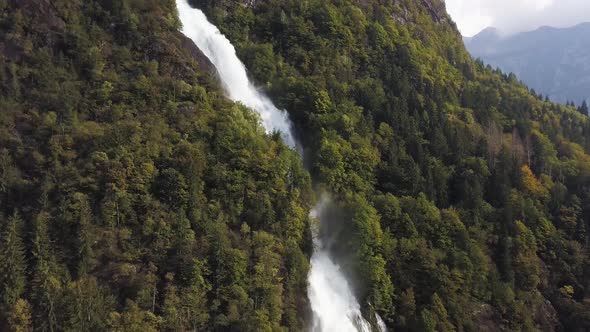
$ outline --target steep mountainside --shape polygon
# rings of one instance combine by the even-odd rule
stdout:
[[[402,330],[563,330],[588,329],[589,324],[588,241],[590,155],[590,122],[573,108],[559,106],[539,99],[511,75],[504,75],[473,61],[464,48],[460,34],[445,12],[443,1],[352,1],[295,1],[261,0],[252,2],[236,1],[194,0],[236,45],[251,74],[280,105],[289,111],[312,160],[312,175],[336,194],[335,200],[343,202],[332,223],[324,228],[324,236],[332,239],[332,249],[357,285],[357,293],[368,312],[376,310],[390,327]]]
[[[308,158],[311,174],[304,170],[300,158],[281,141],[280,135],[266,135],[253,112],[224,98],[203,56],[181,36],[174,1],[0,0],[0,330],[44,331],[302,331],[309,326],[306,276],[310,257],[309,210],[314,200],[310,178],[333,194],[329,220],[320,231],[355,288],[366,318],[377,312],[390,329],[405,331],[589,331],[590,325],[590,262],[588,250],[590,215],[590,120],[573,109],[541,100],[513,77],[472,61],[441,0],[193,0],[236,46],[253,79],[291,116]]]
[[[224,99],[215,79],[203,71],[211,68],[197,49],[180,34],[174,1],[96,1],[0,0],[0,210],[0,331],[128,331],[200,331],[214,328],[247,331],[277,330],[282,326],[301,331],[307,309],[304,295],[309,255],[308,214],[310,203],[309,178],[295,152],[287,148],[278,137],[267,137],[253,112]]]
[[[481,58],[485,63],[499,68],[506,73],[513,72],[529,86],[538,92],[548,96],[554,101],[564,103],[568,101],[572,101],[579,105],[585,100],[590,102],[590,23],[585,23],[573,27],[560,29],[548,27],[543,27],[534,31],[522,33],[507,37],[503,37],[493,29],[487,29],[472,38],[465,39],[465,44],[469,52],[476,58]]]

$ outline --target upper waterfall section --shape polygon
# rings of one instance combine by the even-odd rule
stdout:
[[[180,19],[183,25],[182,33],[191,39],[214,65],[220,77],[222,83],[230,99],[241,103],[257,112],[260,116],[264,127],[268,133],[278,131],[287,145],[293,148],[297,145],[292,131],[292,127],[287,113],[276,108],[271,101],[252,84],[248,78],[245,66],[236,55],[236,50],[227,38],[221,34],[217,27],[209,22],[203,12],[190,6],[186,0],[176,1]]]

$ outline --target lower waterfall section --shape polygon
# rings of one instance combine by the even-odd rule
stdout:
[[[360,306],[353,293],[352,288],[339,267],[331,258],[328,249],[323,244],[319,235],[319,225],[315,224],[311,227],[314,238],[314,250],[311,260],[311,270],[308,277],[308,297],[310,301],[313,313],[312,332],[331,331],[353,332],[358,331],[367,332],[371,331],[370,325],[362,316]],[[321,217],[321,211],[328,202],[324,197],[311,213],[311,217],[315,219]]]

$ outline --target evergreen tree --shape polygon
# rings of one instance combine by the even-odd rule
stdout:
[[[586,100],[584,100],[581,105],[582,106],[578,107],[578,112],[579,112],[584,115],[588,116],[589,114],[589,108]]]
[[[23,222],[19,214],[15,212],[12,216],[6,219],[0,217],[2,228],[1,230],[0,255],[0,324],[5,326],[11,318],[11,313],[18,314],[28,311],[28,303],[26,306],[21,298],[24,293],[26,285],[26,270],[25,249],[22,238],[22,234]],[[21,302],[17,305],[20,300]]]
[[[74,205],[78,219],[77,232],[77,248],[78,260],[77,274],[79,277],[84,275],[89,272],[92,267],[92,261],[94,257],[93,250],[94,238],[92,220],[92,212],[89,205],[87,196],[77,192],[74,196]]]
[[[48,232],[50,217],[47,212],[41,211],[35,219],[33,233],[32,254],[34,259],[33,270],[33,276],[31,282],[33,304],[34,302],[33,319],[37,330],[44,331],[55,331],[59,330],[60,323],[58,318],[63,288],[60,271],[55,258]]]

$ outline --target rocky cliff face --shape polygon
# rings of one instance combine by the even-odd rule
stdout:
[[[502,37],[498,31],[492,28],[483,31],[474,37],[465,39],[466,47],[473,57],[480,58],[486,63],[499,68],[506,73],[513,72],[530,87],[558,102],[574,101],[577,105],[590,98],[590,22],[570,28],[562,29],[543,27],[535,31],[523,33],[508,37]]]

